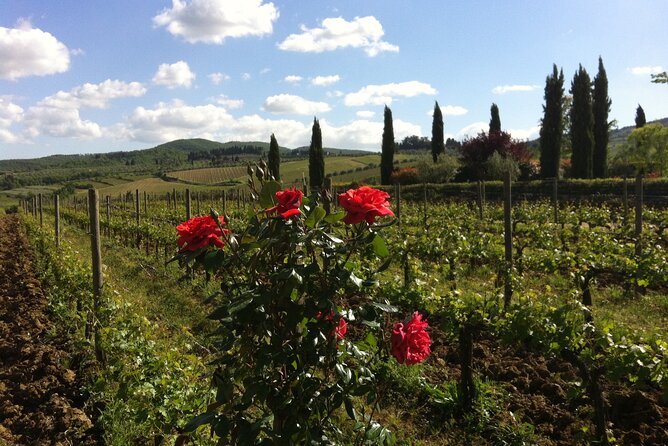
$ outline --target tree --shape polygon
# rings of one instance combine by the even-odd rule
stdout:
[[[529,176],[531,168],[531,153],[526,142],[513,139],[509,133],[501,131],[488,134],[481,132],[475,137],[464,140],[460,150],[462,167],[458,180],[465,181],[474,180],[489,179],[489,161],[493,155],[497,154],[493,163],[499,165],[497,161],[501,158],[517,166],[518,170],[522,171],[524,179]]]
[[[432,130],[431,150],[432,154],[433,162],[436,163],[440,154],[444,153],[445,148],[444,143],[444,131],[443,116],[437,101],[435,103],[433,115]]]
[[[542,178],[558,178],[561,158],[561,149],[564,127],[563,111],[565,103],[564,92],[564,79],[563,70],[558,71],[556,64],[553,64],[553,73],[546,78],[546,82],[544,95],[545,103],[543,107],[544,116],[541,122],[540,139],[540,173]]]
[[[643,109],[639,104],[636,110],[635,123],[636,128],[642,128],[646,123],[646,119],[645,114]]]
[[[642,127],[634,129],[627,139],[628,143],[624,148],[620,156],[626,163],[634,167],[635,171],[648,173],[655,172],[665,176],[668,172],[668,128],[657,123],[653,124],[648,124]]]
[[[268,156],[268,165],[269,171],[271,175],[275,180],[280,181],[280,157],[279,146],[273,132],[270,139],[270,144]]]
[[[312,137],[309,149],[309,181],[311,190],[318,190],[322,187],[324,180],[324,173],[325,169],[324,156],[322,146],[322,136],[319,122],[314,116],[314,121],[312,129]]]
[[[393,160],[395,147],[392,114],[391,110],[385,105],[384,114],[384,128],[382,138],[382,147],[380,167],[381,173],[381,184],[386,185],[391,184],[391,176],[393,169]]]
[[[594,139],[592,172],[594,178],[605,178],[607,175],[607,161],[610,123],[608,121],[608,116],[610,111],[611,101],[608,95],[608,84],[607,75],[601,57],[599,57],[598,72],[594,79],[593,100],[593,112],[594,124],[593,129]]]
[[[651,82],[654,83],[668,84],[668,75],[666,71],[663,72],[655,74],[651,74],[651,78],[652,78]]]
[[[490,111],[491,113],[491,118],[489,124],[489,133],[496,132],[501,132],[501,123],[499,115],[499,111],[498,106],[494,103],[492,103]]]
[[[592,178],[593,172],[593,151],[594,141],[593,130],[594,124],[591,89],[591,80],[586,70],[580,65],[578,70],[575,74],[572,82],[570,91],[573,96],[573,100],[570,112],[571,129],[570,136],[572,146],[571,161],[572,176],[575,178]]]

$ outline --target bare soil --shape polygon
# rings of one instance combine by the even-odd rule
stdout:
[[[92,421],[83,410],[83,400],[78,386],[76,373],[64,366],[68,357],[63,341],[50,336],[51,322],[49,318],[47,301],[34,272],[32,253],[17,216],[0,216],[0,445],[97,445]]]

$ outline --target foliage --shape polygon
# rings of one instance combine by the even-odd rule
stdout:
[[[497,132],[501,132],[501,124],[498,107],[494,102],[491,106],[490,111],[491,116],[489,124],[489,133]]]
[[[384,126],[382,138],[382,144],[380,168],[381,178],[381,184],[386,185],[391,183],[391,175],[394,168],[393,163],[395,147],[392,113],[389,107],[385,106],[384,111]]]
[[[475,137],[469,138],[464,141],[460,150],[462,167],[457,180],[477,180],[488,179],[487,163],[494,153],[496,153],[503,158],[508,158],[514,162],[522,169],[526,167],[528,173],[531,158],[531,154],[529,150],[526,142],[513,139],[509,133],[501,131],[489,134],[482,132]]]
[[[445,149],[444,142],[444,131],[443,116],[437,101],[435,102],[432,125],[432,130],[431,151],[434,164],[438,161],[438,157],[443,153]]]
[[[270,139],[270,146],[268,156],[268,162],[269,172],[273,179],[280,181],[280,156],[279,147],[276,139],[273,132]]]
[[[610,125],[608,118],[611,104],[611,100],[608,96],[608,84],[607,75],[601,57],[599,58],[598,72],[594,79],[593,98],[593,112],[594,122],[593,127],[594,143],[592,159],[593,164],[592,171],[594,178],[605,178],[607,175],[607,167],[609,132]]]
[[[564,126],[563,118],[564,100],[564,81],[563,70],[558,71],[555,63],[552,74],[547,77],[545,86],[543,111],[544,115],[541,121],[540,140],[540,172],[542,178],[559,178],[559,163],[561,159],[561,149]]]
[[[403,185],[416,184],[421,183],[420,175],[416,167],[406,167],[404,168],[400,168],[393,171],[391,177],[391,182],[394,184],[399,184]]]
[[[415,135],[407,136],[400,142],[395,144],[395,152],[398,153],[408,151],[424,151],[431,150],[431,140],[427,137],[422,137]]]
[[[570,91],[573,96],[573,100],[570,112],[570,120],[571,124],[570,135],[572,149],[571,160],[573,178],[592,178],[593,174],[593,154],[594,138],[593,134],[594,124],[591,90],[591,83],[589,75],[584,68],[580,65],[578,70],[574,76]]]
[[[619,153],[618,158],[626,164],[633,167],[635,171],[644,173],[657,172],[663,176],[668,173],[668,128],[659,124],[648,124],[642,127],[634,129],[628,137],[628,142]]]
[[[663,71],[663,72],[651,75],[652,81],[651,80],[652,83],[663,84],[668,84],[668,75],[666,71]]]
[[[312,128],[312,137],[309,149],[309,185],[312,190],[319,190],[323,185],[325,174],[325,165],[322,141],[322,135],[320,126],[318,120],[314,118],[314,122]]]
[[[451,155],[443,155],[439,158],[439,162],[435,164],[426,157],[419,158],[416,167],[418,174],[417,182],[422,183],[442,183],[449,182],[453,180],[460,166],[458,159]],[[400,183],[403,184],[410,184],[408,183]]]

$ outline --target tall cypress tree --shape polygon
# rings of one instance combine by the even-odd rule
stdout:
[[[381,173],[381,184],[386,185],[391,184],[391,175],[393,171],[393,160],[395,148],[392,113],[390,109],[385,105],[384,114],[384,128],[382,138],[382,147],[380,167]]]
[[[635,124],[636,128],[640,128],[644,127],[646,123],[646,119],[645,114],[643,109],[639,104],[636,110]]]
[[[498,106],[494,103],[492,103],[490,111],[491,113],[491,118],[489,124],[489,134],[496,132],[501,132],[501,123],[499,115],[499,111]]]
[[[540,134],[540,159],[541,177],[546,178],[558,178],[561,158],[561,149],[564,126],[563,111],[565,98],[564,97],[564,79],[563,70],[558,71],[556,64],[553,64],[553,70],[552,74],[547,76],[544,94],[545,103],[543,106],[544,115],[542,120]]]
[[[317,190],[321,189],[324,181],[324,171],[325,171],[321,129],[318,121],[314,116],[314,121],[312,129],[312,137],[309,152],[309,181],[311,190]]]
[[[440,154],[444,153],[445,148],[444,141],[444,128],[442,112],[436,100],[433,115],[432,130],[431,151],[434,163],[436,163]]]
[[[280,181],[280,159],[279,146],[273,132],[270,139],[270,144],[268,156],[268,165],[269,171],[275,180]]]
[[[580,65],[578,70],[575,74],[572,82],[570,92],[573,98],[570,114],[571,122],[571,139],[572,149],[571,162],[572,176],[575,178],[592,178],[593,174],[593,155],[594,139],[593,132],[594,124],[591,89],[591,80],[586,70]]]
[[[601,57],[599,57],[598,72],[594,80],[593,100],[594,134],[593,165],[593,178],[605,178],[607,175],[607,159],[608,153],[609,131],[608,115],[610,111],[611,101],[608,95],[608,84],[607,75]]]

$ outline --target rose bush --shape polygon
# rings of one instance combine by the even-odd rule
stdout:
[[[220,228],[226,224],[223,216],[218,217],[219,225],[210,215],[195,217],[177,226],[176,228],[178,235],[177,244],[181,252],[188,251],[193,252],[209,246],[220,248],[224,248],[225,242],[221,237],[230,231],[224,228]]]
[[[426,330],[428,326],[428,322],[422,320],[422,316],[418,311],[414,312],[410,321],[405,324],[397,322],[394,326],[391,337],[391,353],[399,363],[409,365],[417,364],[425,360],[430,354],[431,339]]]
[[[226,234],[226,246],[208,250],[197,257],[183,252],[176,257],[183,263],[196,262],[221,281],[220,291],[209,299],[215,308],[209,317],[219,323],[217,331],[218,367],[214,375],[215,401],[186,427],[189,431],[207,423],[222,444],[244,445],[361,444],[393,444],[394,438],[391,433],[372,419],[373,410],[368,406],[379,401],[373,369],[387,355],[382,330],[387,313],[397,311],[378,294],[376,274],[389,267],[389,253],[375,222],[378,217],[392,216],[386,193],[367,187],[346,191],[339,200],[346,212],[328,213],[320,203],[327,195],[304,196],[296,189],[282,189],[276,181],[268,181],[261,167],[254,169],[248,183],[257,202],[246,222],[235,222],[236,232]],[[353,323],[356,328],[355,340],[345,336]],[[346,413],[349,425],[343,430]]]
[[[366,186],[363,186],[356,189],[351,189],[339,195],[338,198],[339,205],[347,212],[343,220],[346,224],[357,224],[365,221],[370,224],[374,223],[377,217],[386,216],[394,216],[388,201],[389,193]]]

